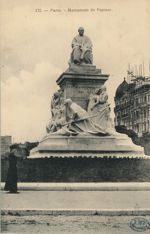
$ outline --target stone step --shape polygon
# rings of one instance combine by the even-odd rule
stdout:
[[[150,191],[150,182],[112,182],[102,183],[104,182],[98,183],[88,183],[90,182],[84,183],[55,183],[49,182],[43,183],[37,182],[19,182],[18,185],[17,184],[19,190],[28,191]],[[3,191],[5,183],[1,183],[1,188]]]
[[[44,215],[51,215],[56,216],[60,215],[69,216],[96,216],[94,215],[103,216],[144,216],[149,216],[150,214],[150,208],[144,209],[137,209],[139,210],[133,209],[82,209],[74,209],[76,210],[68,209],[48,209],[44,210],[38,209],[31,210],[33,209],[22,209],[14,210],[16,209],[10,210],[6,210],[2,209],[1,211],[1,215],[21,216],[25,216]]]

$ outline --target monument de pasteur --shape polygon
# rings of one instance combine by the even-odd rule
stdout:
[[[102,73],[101,69],[97,69],[93,64],[92,43],[88,37],[84,35],[84,29],[80,27],[78,31],[80,33],[72,40],[72,50],[69,63],[69,68],[63,73],[59,77],[56,82],[61,87],[58,91],[54,93],[51,102],[51,118],[46,127],[47,133],[36,148],[31,151],[30,158],[52,157],[102,157],[106,156],[127,157],[142,157],[144,154],[142,148],[133,144],[130,139],[125,135],[117,133],[114,128],[112,120],[110,117],[110,111],[111,111],[105,84],[109,77],[109,75]]]
[[[80,181],[130,181],[149,180],[149,170],[147,156],[144,155],[143,148],[133,144],[130,138],[126,135],[117,133],[114,128],[112,120],[110,116],[111,108],[108,102],[108,97],[105,82],[109,79],[109,75],[104,73],[93,64],[92,43],[88,36],[84,36],[84,30],[81,26],[78,30],[78,35],[73,40],[71,45],[72,49],[69,61],[69,67],[56,81],[59,87],[58,91],[53,94],[51,101],[51,114],[50,119],[46,126],[46,134],[41,140],[36,148],[32,149],[29,156],[28,161],[32,161],[31,165],[35,167],[34,173],[39,175],[33,175],[32,169],[32,181],[44,181],[63,182],[72,181],[76,182]]]

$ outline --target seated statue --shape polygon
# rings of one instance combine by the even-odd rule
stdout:
[[[104,130],[110,134],[112,134],[116,133],[113,125],[112,120],[110,116],[110,112],[111,112],[110,106],[108,102],[108,96],[106,92],[106,88],[107,87],[103,86],[102,87],[96,90],[95,93],[90,95],[90,97],[88,107],[88,114],[90,115],[94,115],[96,116],[92,119],[94,123],[98,125],[103,126]]]
[[[84,34],[84,28],[81,27],[78,29],[79,35],[75,36],[72,42],[72,50],[70,62],[76,64],[86,63],[87,64],[91,64],[93,63],[92,46],[91,40],[86,36]]]

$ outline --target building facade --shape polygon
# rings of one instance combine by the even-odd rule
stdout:
[[[115,114],[115,126],[118,127],[123,127],[129,130],[133,130],[139,137],[141,137],[145,135],[150,135],[150,78],[146,78],[141,76],[142,77],[135,77],[129,84],[124,78],[124,80],[119,86],[116,91],[115,98],[114,97],[115,102],[115,106],[114,110]]]
[[[1,136],[1,155],[3,155],[9,152],[9,147],[12,143],[12,136]]]

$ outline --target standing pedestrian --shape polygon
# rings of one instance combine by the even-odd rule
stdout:
[[[17,171],[17,165],[18,149],[18,145],[16,144],[14,144],[10,146],[9,161],[9,166],[7,174],[7,177],[4,189],[5,191],[9,191],[11,193],[18,193],[17,188],[17,182],[18,178]]]

